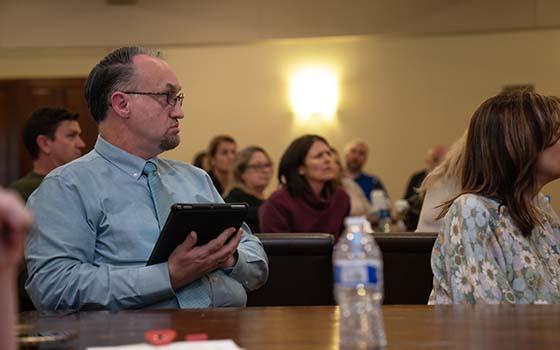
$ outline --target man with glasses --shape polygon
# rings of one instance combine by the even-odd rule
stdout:
[[[181,107],[184,96],[177,78],[158,52],[136,47],[116,49],[97,64],[88,77],[85,94],[91,113],[99,125],[100,134],[93,151],[72,163],[57,169],[46,177],[41,187],[29,198],[29,206],[35,214],[37,224],[30,234],[25,250],[29,273],[26,288],[38,310],[70,310],[106,309],[115,310],[146,307],[167,308],[190,308],[246,305],[246,292],[264,284],[268,274],[267,258],[261,244],[244,225],[242,230],[227,229],[214,240],[203,246],[195,246],[197,233],[190,233],[182,244],[173,251],[166,263],[145,266],[168,214],[160,202],[223,202],[205,171],[184,163],[158,158],[159,153],[175,148],[180,143],[179,128],[183,113]]]

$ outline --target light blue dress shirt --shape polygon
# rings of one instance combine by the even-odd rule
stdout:
[[[28,200],[28,205],[34,214],[35,224],[26,242],[25,253],[29,277],[26,283],[26,289],[38,310],[76,310],[107,309],[114,310],[149,307],[160,308],[179,308],[171,285],[167,263],[145,266],[159,234],[158,222],[146,179],[141,173],[146,160],[130,154],[99,137],[94,150],[80,158],[52,171]],[[268,276],[268,261],[261,243],[244,224],[244,232],[238,248],[238,260],[233,269],[215,270],[202,278],[214,307],[225,306],[244,306],[246,302],[246,290],[253,290],[264,284]],[[206,173],[188,164],[157,158],[152,158],[158,169],[163,185],[170,189],[174,202],[191,203],[223,202]]]

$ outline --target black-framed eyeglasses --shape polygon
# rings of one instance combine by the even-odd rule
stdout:
[[[166,96],[166,101],[170,106],[175,107],[178,102],[181,107],[183,105],[183,101],[185,97],[184,93],[182,92],[178,93],[168,92],[149,92],[127,91],[120,91],[127,94],[145,95],[158,96]]]

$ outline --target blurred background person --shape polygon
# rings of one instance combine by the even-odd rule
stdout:
[[[345,175],[339,155],[336,149],[332,148],[331,149],[333,156],[336,173],[336,177],[342,187],[348,195],[350,199],[350,216],[364,216],[368,217],[371,216],[372,209],[370,204],[359,185],[352,179]]]
[[[343,228],[343,221],[350,211],[350,199],[344,190],[337,186],[337,174],[336,167],[329,144],[323,137],[316,135],[304,135],[294,140],[288,147],[281,158],[278,171],[278,179],[280,186],[261,207],[259,215],[262,232],[301,232],[330,233],[338,237]]]
[[[27,230],[31,224],[31,215],[17,195],[0,189],[0,300],[3,306],[0,316],[0,349],[12,350],[16,350],[16,340],[17,306],[16,290],[17,286],[16,279],[18,268],[23,252],[24,237]]]
[[[29,196],[39,187],[46,175],[56,168],[69,162],[81,156],[85,144],[81,137],[81,129],[78,121],[79,115],[62,108],[46,107],[34,111],[26,122],[22,131],[22,139],[25,147],[32,159],[32,170],[23,177],[13,183],[9,186],[18,193],[24,201],[28,200]],[[23,287],[27,276],[25,261],[21,261],[18,276],[20,288],[18,290],[20,302],[19,307],[21,311],[34,310],[34,305]]]
[[[207,151],[203,150],[198,152],[194,155],[192,162],[192,166],[193,165],[201,169],[206,170],[207,168]]]
[[[373,190],[383,190],[388,198],[388,194],[380,178],[374,175],[363,172],[363,168],[368,158],[369,149],[367,144],[361,140],[355,140],[346,145],[344,151],[345,171],[345,175],[354,180],[361,188],[367,199],[371,202],[371,195]]]
[[[408,230],[414,231],[417,226],[422,205],[423,196],[418,191],[427,174],[442,162],[447,152],[447,147],[443,145],[437,145],[428,149],[426,156],[424,160],[426,168],[413,174],[410,178],[403,198],[408,202],[408,209],[404,220]]]
[[[240,202],[244,202],[248,203],[249,207],[248,215],[245,221],[249,226],[253,233],[261,232],[258,214],[259,209],[265,198],[264,192],[271,180],[273,163],[269,156],[264,149],[258,146],[249,146],[239,151],[234,159],[231,174],[231,189],[225,193],[224,200],[229,203]]]
[[[234,158],[235,158],[237,148],[235,140],[231,136],[225,135],[218,135],[211,140],[208,147],[207,156],[208,173],[212,180],[217,191],[222,195],[226,189],[228,189],[230,178],[230,172]]]
[[[507,304],[560,303],[560,220],[540,190],[548,183],[560,178],[560,99],[529,92],[517,92],[497,95],[483,102],[474,113],[469,125],[464,154],[464,164],[461,170],[459,195],[444,205],[441,215],[445,215],[442,226],[432,252],[431,264],[434,275],[430,304],[466,303]]]
[[[437,145],[429,148],[425,157],[424,161],[426,168],[415,173],[411,175],[403,198],[406,199],[414,196],[417,192],[428,173],[441,163],[445,157],[447,153],[447,147],[444,145]]]
[[[461,174],[463,170],[464,162],[464,150],[467,132],[465,132],[451,147],[441,164],[440,164],[428,174],[419,189],[419,195],[422,199],[422,205],[417,225],[416,232],[440,232],[441,223],[438,217],[441,211],[441,206],[448,201],[455,197],[460,191]]]
[[[60,108],[45,107],[34,111],[26,122],[22,132],[22,137],[24,145],[31,157],[33,162],[33,167],[30,172],[10,185],[10,187],[20,194],[21,197],[26,201],[32,192],[39,186],[46,175],[51,171],[57,167],[67,163],[81,156],[85,144],[81,137],[81,129],[78,121],[79,115]]]

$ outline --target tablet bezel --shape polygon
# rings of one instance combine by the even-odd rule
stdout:
[[[248,203],[177,203],[172,205],[170,213],[147,262],[147,266],[168,261],[169,256],[178,245],[182,243],[191,231],[197,232],[197,241],[196,246],[204,245],[216,237],[227,228],[232,227],[239,229],[243,223],[248,213]]]

